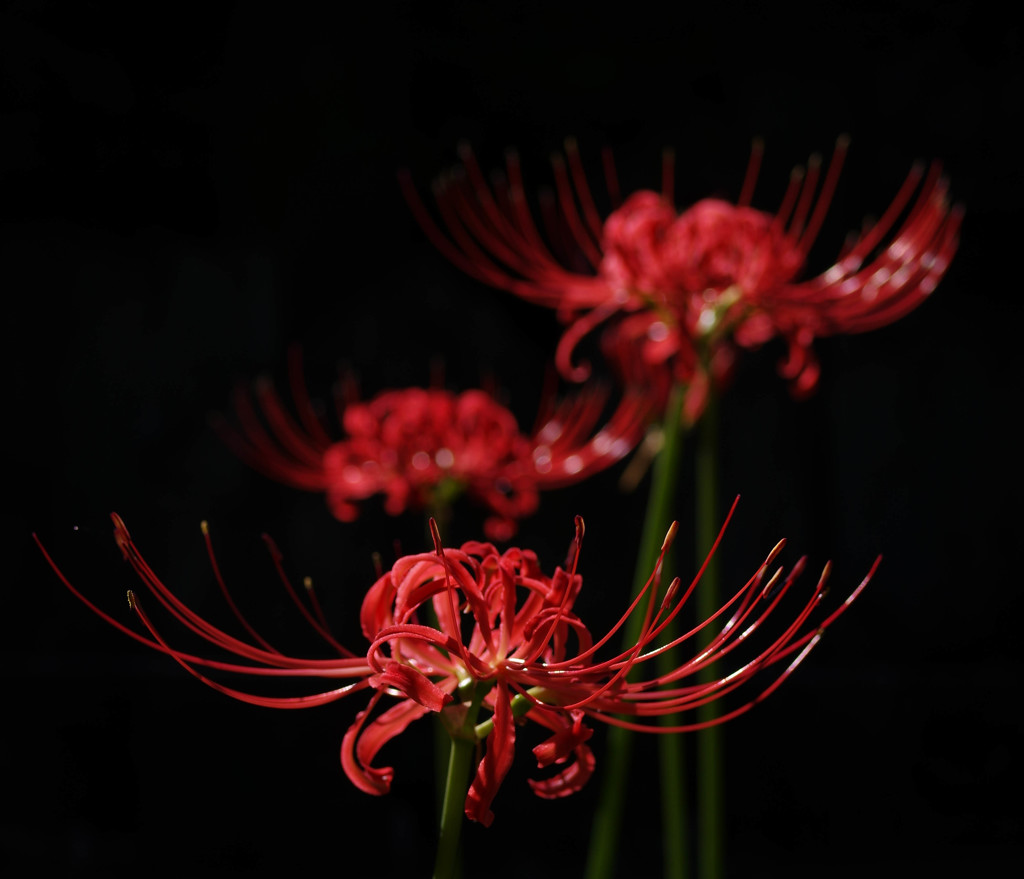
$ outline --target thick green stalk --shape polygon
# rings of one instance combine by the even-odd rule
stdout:
[[[457,879],[460,871],[459,841],[463,819],[465,799],[469,787],[470,769],[477,739],[474,726],[483,698],[483,688],[477,687],[460,728],[452,731],[445,791],[441,809],[440,832],[433,875],[433,879]]]
[[[724,784],[722,727],[715,726],[696,732],[697,770],[697,826],[699,837],[697,852],[698,879],[721,879],[724,873]],[[717,503],[718,487],[718,406],[715,394],[711,393],[697,429],[695,489],[696,501],[696,546],[699,559],[703,560],[716,539],[720,526]],[[716,556],[710,562],[696,591],[695,599],[699,621],[709,618],[719,609],[721,602],[718,565]],[[712,702],[697,709],[697,720],[701,722],[712,720],[717,714],[716,704]],[[700,681],[712,681],[718,676],[718,667],[713,665],[701,671]],[[700,635],[701,646],[705,646],[712,636],[708,631]]]
[[[663,423],[664,441],[652,467],[652,478],[630,599],[636,595],[652,573],[671,522],[679,464],[683,447],[681,417],[685,388],[677,385],[671,395]],[[632,732],[610,725],[605,748],[604,778],[591,833],[585,879],[609,879],[617,874],[615,869],[623,811],[626,801],[626,787],[631,759]],[[678,816],[685,815],[681,754],[677,754],[678,762],[672,769],[678,784],[663,784],[662,810],[674,822],[671,835],[677,836],[676,847],[685,852],[685,821]],[[625,650],[634,645],[639,637],[643,614],[634,613],[624,626],[622,642]],[[666,792],[676,801],[666,807]]]
[[[685,773],[684,740],[682,736],[674,734],[658,735],[661,792],[662,844],[664,863],[664,876],[668,879],[688,879],[689,867],[687,859],[688,831]],[[660,716],[659,723],[664,727],[679,722],[678,714]],[[665,638],[673,637],[670,630],[666,630]],[[671,651],[661,656],[671,656],[676,651]]]

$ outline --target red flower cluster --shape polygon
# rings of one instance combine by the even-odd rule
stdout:
[[[365,593],[360,622],[370,645],[364,657],[356,655],[334,640],[311,591],[309,607],[299,599],[283,571],[279,552],[270,544],[281,580],[308,621],[340,655],[331,659],[290,658],[274,648],[238,613],[219,572],[204,523],[203,531],[217,583],[251,640],[234,637],[199,616],[172,593],[143,559],[120,518],[114,515],[114,539],[144,585],[173,619],[232,658],[226,660],[199,656],[173,648],[157,630],[132,591],[129,600],[150,635],[139,634],[96,607],[73,586],[42,547],[44,555],[65,585],[103,619],[137,640],[172,657],[191,674],[222,693],[253,704],[282,708],[313,707],[371,687],[375,692],[343,738],[341,760],[348,777],[363,791],[381,795],[389,790],[394,771],[372,764],[381,748],[420,716],[439,711],[453,730],[460,727],[471,704],[491,713],[468,732],[485,746],[464,806],[468,817],[488,825],[493,819],[491,804],[514,758],[517,717],[535,722],[550,735],[532,750],[540,768],[559,766],[554,775],[529,783],[538,796],[554,799],[580,790],[595,769],[587,720],[658,733],[684,732],[735,718],[771,694],[818,642],[822,633],[860,594],[879,562],[838,608],[812,626],[810,619],[825,593],[828,566],[809,595],[758,648],[755,637],[769,626],[806,562],[802,558],[788,575],[769,569],[785,542],[779,542],[753,576],[711,617],[670,641],[663,635],[700,581],[703,568],[685,590],[676,578],[664,592],[659,588],[661,561],[618,623],[596,640],[572,608],[583,584],[577,568],[584,526],[580,518],[566,567],[547,577],[533,552],[512,547],[502,552],[489,543],[470,542],[457,549],[443,549],[434,527],[435,551],[403,557]],[[267,696],[227,686],[209,676],[214,672],[314,681],[313,692],[291,697]],[[744,687],[749,691],[738,704],[711,721],[662,726],[652,722],[658,716],[683,712],[722,698]],[[644,676],[641,671],[652,658],[714,629],[718,632],[669,674]],[[643,615],[638,642],[619,653],[609,645],[632,614]],[[699,672],[728,658],[734,661],[729,672],[706,682],[692,680]],[[386,695],[401,700],[374,717],[374,711]],[[341,679],[349,683],[324,688],[321,682]],[[674,525],[663,546],[662,556],[674,535]]]
[[[841,139],[819,189],[819,163],[812,160],[806,172],[795,172],[778,211],[773,215],[748,207],[760,161],[760,146],[756,145],[738,203],[707,198],[678,213],[671,200],[671,166],[667,165],[662,193],[639,191],[619,205],[614,174],[608,161],[608,186],[615,209],[602,221],[596,208],[574,142],[567,143],[567,163],[559,157],[553,162],[562,228],[575,256],[590,264],[589,272],[566,267],[542,241],[527,205],[517,156],[508,155],[505,177],[488,186],[469,148],[462,149],[463,173],[449,175],[434,189],[445,233],[432,220],[407,178],[403,180],[406,196],[418,220],[437,247],[460,268],[484,282],[555,309],[568,328],[559,347],[558,363],[564,374],[582,380],[587,370],[572,363],[576,343],[596,327],[612,320],[605,341],[614,358],[638,361],[651,373],[670,371],[672,379],[701,388],[709,378],[724,379],[733,360],[733,347],[753,348],[778,335],[788,343],[789,355],[781,370],[799,394],[812,390],[819,372],[811,347],[816,337],[865,331],[891,323],[920,304],[942,277],[957,246],[961,210],[948,204],[946,183],[935,164],[926,175],[916,165],[881,218],[848,244],[835,264],[816,277],[798,281],[831,201],[847,146]],[[689,401],[695,415],[700,401]],[[664,376],[653,376],[664,387]]]
[[[533,513],[538,505],[538,491],[577,483],[623,458],[638,442],[651,414],[650,401],[635,393],[626,393],[605,425],[595,431],[606,402],[606,395],[591,387],[558,405],[549,406],[538,420],[540,425],[529,437],[521,433],[514,415],[481,389],[456,394],[442,389],[411,388],[387,391],[366,402],[353,401],[344,406],[339,416],[346,436],[339,441],[329,438],[298,380],[292,383],[300,421],[292,419],[269,383],[259,382],[256,393],[262,419],[246,393],[235,398],[239,430],[222,423],[222,434],[241,459],[272,478],[295,487],[325,493],[332,513],[343,522],[356,519],[361,501],[383,494],[385,511],[396,516],[407,510],[430,510],[464,493],[491,513],[484,527],[490,539],[507,540],[515,533],[518,520]]]

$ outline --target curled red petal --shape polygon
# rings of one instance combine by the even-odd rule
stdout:
[[[591,750],[584,743],[592,737],[593,730],[583,725],[584,713],[576,709],[569,712],[571,723],[567,722],[564,716],[542,711],[532,712],[530,718],[555,731],[553,736],[532,749],[541,768],[554,764],[565,764],[572,757],[576,758],[555,775],[545,779],[528,779],[529,785],[537,796],[547,799],[561,798],[579,791],[587,782],[593,773],[596,761]]]
[[[376,693],[365,711],[360,712],[344,737],[341,750],[341,763],[346,774],[355,786],[364,792],[373,795],[382,795],[389,792],[394,773],[393,767],[374,767],[370,764],[383,745],[405,730],[409,724],[427,713],[428,709],[411,699],[400,702],[379,716],[363,729],[366,720],[382,694]]]
[[[507,685],[502,681],[497,684],[493,721],[493,730],[486,740],[484,757],[479,763],[475,777],[468,792],[465,804],[465,813],[467,817],[489,827],[495,818],[490,805],[511,766],[514,754],[515,731]]]
[[[590,739],[593,734],[593,730],[583,725],[583,712],[579,710],[570,711],[572,718],[572,723],[556,729],[554,735],[533,749],[540,768],[556,763],[564,763],[575,749]]]
[[[436,685],[423,674],[410,666],[391,660],[386,663],[384,672],[370,678],[370,685],[377,689],[393,688],[430,711],[438,712],[447,704],[452,701],[452,696]]]
[[[593,754],[588,746],[581,744],[574,749],[575,760],[554,776],[541,780],[527,779],[529,785],[537,796],[547,799],[554,799],[568,796],[580,790],[589,780],[593,773],[596,762]]]

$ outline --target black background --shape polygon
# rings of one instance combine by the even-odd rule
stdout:
[[[1009,566],[1019,543],[1016,412],[1018,408],[1020,144],[1005,133],[1021,112],[1020,29],[974,4],[902,2],[815,5],[781,14],[762,4],[648,6],[378,3],[334,13],[216,4],[114,9],[104,4],[8,3],[0,21],[3,86],[0,125],[0,243],[14,409],[8,413],[9,509],[3,627],[5,709],[0,863],[28,872],[170,875],[428,875],[434,844],[429,727],[413,728],[383,754],[398,772],[391,796],[373,799],[354,790],[340,770],[336,749],[363,697],[308,712],[271,712],[226,700],[97,620],[61,587],[29,540],[36,530],[85,592],[129,621],[123,590],[133,582],[109,536],[108,511],[120,512],[155,570],[204,613],[220,614],[197,523],[208,518],[224,568],[246,606],[291,649],[317,649],[284,605],[259,533],[274,535],[295,578],[309,574],[351,643],[359,597],[372,575],[371,554],[423,549],[423,523],[370,512],[350,527],[333,521],[320,498],[268,483],[233,459],[209,428],[208,414],[226,408],[233,385],[263,372],[283,380],[288,345],[302,344],[311,391],[325,399],[341,365],[356,370],[365,393],[428,381],[440,361],[449,387],[466,388],[492,376],[528,425],[558,329],[550,313],[466,279],[427,244],[401,198],[395,171],[406,166],[425,189],[466,138],[489,168],[514,144],[536,186],[550,182],[546,154],[574,134],[597,180],[599,148],[614,146],[624,190],[657,185],[661,147],[675,146],[679,204],[718,192],[736,197],[753,135],[767,142],[756,206],[774,208],[791,168],[847,132],[853,144],[813,268],[824,269],[848,230],[885,207],[914,159],[940,158],[967,213],[959,254],[934,297],[902,322],[869,335],[820,342],[824,374],[815,398],[795,404],[774,371],[782,351],[771,346],[747,358],[723,406],[721,504],[743,494],[721,556],[729,582],[741,583],[780,536],[817,566],[834,559],[836,591],[852,587],[880,551],[886,557],[875,583],[802,669],[766,704],[727,727],[730,876],[1006,874],[1021,863],[1020,578]],[[494,827],[466,829],[467,875],[578,875],[597,785],[566,801],[537,801],[524,784],[532,763],[524,748],[497,799]],[[632,569],[642,498],[619,495],[614,470],[580,487],[550,493],[518,538],[551,568],[563,558],[576,512],[587,519],[582,613],[602,620],[618,607]],[[644,749],[635,764],[622,876],[658,875],[654,757]],[[476,512],[460,507],[450,543],[479,536]],[[689,474],[680,487],[681,534],[689,532]],[[679,558],[689,566],[693,548],[681,537]]]

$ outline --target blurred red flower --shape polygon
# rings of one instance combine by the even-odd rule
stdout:
[[[811,346],[816,337],[867,331],[891,323],[920,304],[943,276],[957,247],[962,211],[947,202],[948,185],[935,163],[927,173],[915,165],[882,217],[847,242],[835,263],[820,275],[799,280],[832,198],[847,146],[841,138],[819,188],[819,161],[794,172],[779,209],[772,215],[749,207],[760,162],[760,144],[756,145],[738,203],[706,198],[680,212],[672,204],[672,165],[666,162],[662,192],[637,191],[620,204],[613,166],[606,155],[606,176],[614,210],[603,219],[596,208],[574,141],[566,144],[566,157],[554,158],[557,210],[549,198],[544,212],[553,233],[548,246],[538,231],[524,193],[518,157],[509,152],[505,172],[488,186],[469,148],[461,149],[462,167],[440,180],[433,190],[445,232],[435,223],[406,176],[402,186],[417,219],[435,245],[456,265],[477,279],[553,309],[568,326],[556,358],[564,375],[584,379],[587,369],[572,362],[577,343],[595,328],[606,323],[613,337],[605,342],[618,357],[631,357],[656,370],[668,367],[674,379],[688,384],[725,377],[733,361],[732,347],[753,348],[778,335],[787,342],[790,354],[780,369],[798,395],[812,390],[819,372]]]
[[[258,382],[255,395],[262,417],[247,392],[236,395],[237,428],[220,420],[220,433],[241,459],[273,479],[298,488],[325,493],[331,511],[340,521],[354,521],[364,500],[382,494],[386,511],[393,516],[408,510],[434,510],[464,494],[490,513],[483,526],[489,539],[506,541],[515,533],[518,521],[538,509],[538,492],[579,482],[622,459],[635,447],[652,415],[651,400],[637,393],[625,393],[606,422],[598,428],[608,397],[592,386],[559,403],[547,405],[530,436],[521,432],[514,414],[481,389],[457,393],[435,388],[410,388],[386,391],[367,401],[351,399],[338,412],[345,438],[331,439],[307,396],[301,379],[293,373],[292,391],[300,420],[293,419],[268,381]]]

